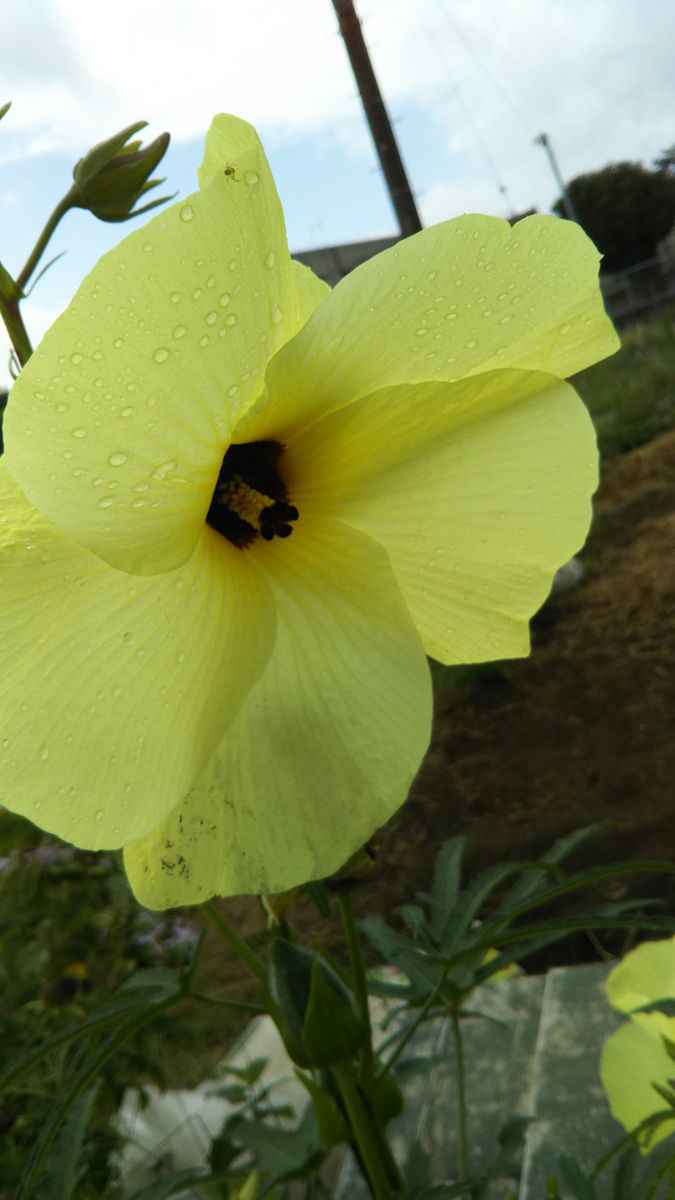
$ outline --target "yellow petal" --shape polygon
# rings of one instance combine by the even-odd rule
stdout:
[[[428,743],[431,713],[429,675],[423,652],[382,550],[368,539],[333,522],[317,524],[301,515],[293,534],[286,542],[271,542],[257,558],[276,598],[278,635],[267,667],[195,788],[153,834],[125,849],[125,865],[137,898],[152,909],[198,902],[216,894],[284,890],[335,871],[402,803]],[[163,848],[171,841],[171,855]]]
[[[631,1020],[627,1022],[608,1038],[603,1047],[600,1069],[601,1081],[608,1098],[613,1116],[629,1131],[634,1129],[646,1118],[667,1108],[666,1102],[653,1087],[654,1082],[666,1087],[675,1075],[675,1065],[666,1050],[660,1037]],[[662,1123],[651,1139],[647,1133],[640,1136],[640,1144],[644,1153],[675,1132],[675,1117]]]
[[[0,738],[0,802],[55,834],[84,848],[116,847],[151,830],[187,790],[220,739],[268,655],[275,630],[269,591],[250,560],[211,530],[206,530],[189,562],[179,570],[160,577],[139,578],[116,571],[66,537],[31,507],[4,468],[0,465],[0,553],[2,557],[2,638],[0,644],[0,685],[3,726]]]
[[[233,142],[226,164],[202,191],[170,207],[130,235],[97,264],[64,314],[56,321],[14,385],[5,420],[6,465],[34,505],[71,537],[119,569],[147,575],[173,569],[185,562],[196,545],[234,422],[259,392],[269,357],[296,331],[308,313],[308,283],[289,258],[281,208],[262,148],[252,127],[228,117],[225,131]]]
[[[590,499],[598,478],[595,436],[586,410],[568,384],[540,373],[509,370],[488,373],[451,384],[432,383],[384,389],[315,423],[289,444],[286,455],[288,488],[299,508],[344,520],[374,537],[385,547],[428,654],[445,663],[476,662],[528,654],[528,620],[548,595],[554,572],[582,545],[591,517]]]
[[[627,1012],[663,998],[675,998],[675,936],[669,939],[646,942],[629,952],[610,973],[607,980],[607,993],[611,1004],[619,1010]]]
[[[597,279],[599,254],[578,225],[550,217],[532,216],[511,227],[500,219],[483,216],[464,216],[423,231],[370,260],[340,282],[297,337],[275,358],[268,373],[269,417],[261,417],[251,437],[266,437],[266,422],[273,418],[273,406],[283,405],[289,431],[381,387],[427,380],[451,380],[504,367],[543,371],[563,378],[616,351],[619,341],[604,311]]]

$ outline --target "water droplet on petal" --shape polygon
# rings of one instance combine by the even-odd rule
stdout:
[[[470,349],[471,349],[475,348],[477,344],[476,340],[472,339],[466,343],[466,347]]]
[[[170,294],[170,299],[173,304],[179,303],[181,299],[181,293],[175,291]]]
[[[186,204],[181,207],[180,212],[180,219],[185,222],[191,221],[194,217],[194,210],[190,204]]]
[[[45,744],[40,748],[39,753],[40,759],[45,762],[49,756],[49,749]]]
[[[121,452],[113,452],[109,457],[108,461],[111,466],[116,467],[122,466],[127,460],[127,456]]]
[[[108,496],[104,496],[98,503],[99,508],[103,509],[111,507],[114,502],[112,497]]]
[[[120,411],[120,415],[124,418],[131,416],[134,412],[133,407],[127,406]]]
[[[237,385],[233,385],[228,388],[227,393],[228,397],[235,397],[238,393],[239,390]]]
[[[146,252],[151,252],[153,249],[153,243],[149,241],[148,241],[143,244],[143,251]]]
[[[226,319],[226,323],[228,326],[232,326],[236,324],[237,319],[235,314],[229,314]],[[280,313],[279,320],[282,318]]]
[[[164,347],[160,347],[155,350],[153,355],[153,359],[157,364],[161,364],[165,362],[169,356],[169,351]]]
[[[73,353],[70,357],[70,361],[75,365],[79,365],[83,360],[83,356],[78,353]]]
[[[276,325],[280,324],[283,318],[282,312],[279,306],[275,304],[272,309],[271,318],[272,324]],[[230,323],[229,317],[227,322]]]
[[[96,821],[100,821],[103,817],[104,814],[102,809],[100,809],[95,812],[94,817]]]
[[[167,473],[168,473],[176,469],[177,464],[175,460],[168,460],[157,467],[152,473],[152,478],[164,479]],[[138,490],[138,484],[137,486],[135,490]]]
[[[84,428],[80,427],[72,430],[72,435],[77,438],[84,438],[88,431]]]
[[[172,332],[174,338],[178,340],[185,336],[187,330],[184,325],[177,325]]]
[[[219,297],[219,302],[222,307],[226,307],[230,303],[231,297],[229,293],[225,292]]]
[[[210,339],[207,335],[203,335],[199,340],[200,347],[204,348],[210,343]]]
[[[276,256],[274,251],[270,250],[265,258],[265,266],[269,269],[273,269],[275,265],[276,261]]]
[[[245,172],[244,178],[245,182],[248,186],[255,186],[259,183],[260,177],[257,172],[249,170]]]
[[[205,319],[207,325],[211,325],[215,324],[218,319],[218,314],[214,311],[210,311],[207,315]]]

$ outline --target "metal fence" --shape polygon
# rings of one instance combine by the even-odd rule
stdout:
[[[675,261],[655,258],[637,264],[620,272],[601,275],[601,286],[608,313],[618,325],[625,325],[644,316],[650,311],[669,305],[675,305]]]

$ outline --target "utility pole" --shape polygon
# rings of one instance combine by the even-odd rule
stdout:
[[[547,133],[541,132],[534,140],[535,144],[541,145],[546,151],[553,174],[561,193],[561,199],[567,218],[579,224],[579,220],[572,199],[564,182],[549,138]]]
[[[400,227],[401,235],[405,237],[420,231],[422,226],[398,147],[362,33],[360,21],[355,10],[353,0],[332,0],[338,20],[340,32],[345,44],[393,207]]]

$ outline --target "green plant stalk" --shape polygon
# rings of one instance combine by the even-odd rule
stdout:
[[[211,901],[202,905],[202,910],[223,939],[231,948],[240,959],[246,963],[254,974],[264,983],[267,979],[267,969],[262,961],[220,915]]]
[[[0,315],[6,327],[13,347],[20,365],[24,366],[33,352],[32,346],[20,312],[19,305],[21,294],[17,286],[0,265]],[[7,294],[8,284],[14,286],[9,288],[12,294]]]
[[[463,1043],[459,1017],[454,1007],[449,1010],[455,1056],[455,1071],[457,1114],[457,1157],[458,1181],[463,1182],[467,1177],[467,1162],[468,1154],[465,1069]]]
[[[363,1083],[368,1092],[375,1078],[375,1066],[368,998],[367,980],[361,944],[352,904],[351,897],[348,892],[340,892],[337,897],[343,924],[353,976],[362,1017],[368,1033],[368,1038],[360,1054]]]
[[[51,238],[62,218],[73,206],[73,189],[70,190],[57,205],[50,216],[16,281],[20,290],[24,291],[26,286],[34,272]]]
[[[373,1193],[375,1200],[388,1200],[393,1194],[386,1168],[382,1160],[379,1148],[373,1134],[371,1120],[360,1096],[348,1062],[343,1061],[332,1065],[330,1069],[338,1086],[355,1140],[358,1146]]]
[[[447,977],[447,969],[442,974],[434,988],[429,994],[417,1016],[408,1027],[387,1062],[382,1062],[377,1074],[378,1079],[391,1070],[413,1035],[425,1019],[441,991]]]

